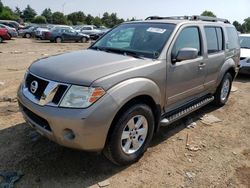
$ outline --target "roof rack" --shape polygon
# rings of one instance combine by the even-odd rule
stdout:
[[[157,20],[166,19],[179,20],[183,20],[200,21],[205,21],[216,22],[231,23],[226,19],[218,18],[214,17],[204,16],[195,15],[193,16],[175,16],[167,17],[151,16],[146,18],[145,20]]]

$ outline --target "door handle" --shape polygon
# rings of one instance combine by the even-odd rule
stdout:
[[[200,63],[199,66],[200,69],[202,69],[207,65],[204,63]]]

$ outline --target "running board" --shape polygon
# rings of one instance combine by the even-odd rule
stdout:
[[[214,100],[214,96],[206,96],[199,100],[197,100],[178,109],[173,111],[173,112],[168,113],[162,117],[164,117],[160,122],[162,126],[166,126],[180,119],[193,112],[206,105]]]

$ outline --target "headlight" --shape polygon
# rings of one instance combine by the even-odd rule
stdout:
[[[98,87],[97,88],[78,86],[72,85],[69,90],[68,90],[61,103],[60,102],[60,107],[75,108],[86,108],[93,104],[94,103],[105,94],[105,92],[102,88]]]

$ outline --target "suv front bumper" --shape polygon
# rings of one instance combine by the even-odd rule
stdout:
[[[17,95],[20,109],[27,123],[37,130],[40,134],[61,145],[68,147],[82,150],[95,151],[99,151],[103,149],[105,145],[106,139],[110,126],[115,115],[117,111],[118,107],[113,99],[109,94],[105,94],[102,98],[93,105],[86,109],[75,109],[63,108],[48,106],[41,106],[32,102],[24,96],[22,91],[22,87],[20,87]]]

